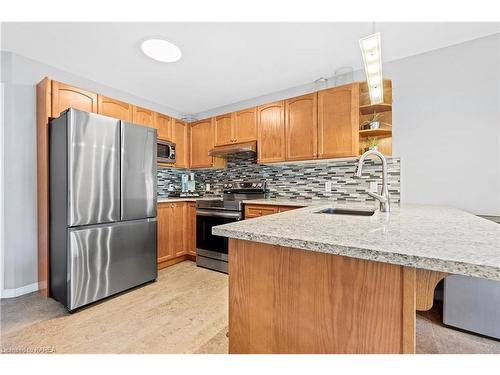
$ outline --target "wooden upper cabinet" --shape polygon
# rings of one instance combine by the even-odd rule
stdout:
[[[132,122],[136,124],[142,125],[150,127],[154,127],[154,112],[150,110],[141,107],[135,106],[133,106],[133,115]]]
[[[213,167],[213,158],[207,154],[214,146],[213,133],[213,123],[211,118],[193,123],[190,130],[191,134],[190,139],[190,168],[196,168]]]
[[[318,152],[320,158],[328,158],[356,156],[358,152],[359,142],[359,84],[356,83],[325,90],[318,92]]]
[[[188,137],[188,124],[180,120],[174,119],[172,129],[172,140],[176,146],[176,161],[174,166],[180,168],[189,168]]]
[[[269,162],[277,162],[285,160],[285,134],[284,111],[284,100],[257,107],[257,119],[258,131],[257,136],[258,162],[264,163]]]
[[[157,135],[158,139],[167,140],[172,140],[172,130],[173,124],[172,126],[173,119],[165,115],[158,113],[154,112],[154,126],[157,130]]]
[[[234,137],[238,143],[242,142],[255,141],[257,138],[257,121],[256,108],[251,108],[250,109],[246,109],[234,113],[233,130]]]
[[[234,142],[233,121],[233,117],[234,117],[232,113],[223,115],[216,116],[214,122],[214,129],[215,145],[220,146],[230,144]]]
[[[131,104],[116,100],[102,95],[98,95],[98,113],[104,115],[119,119],[128,122],[132,121],[132,106]]]
[[[286,160],[305,160],[317,158],[317,128],[317,93],[313,93],[286,100],[285,105],[285,123],[286,145]]]
[[[52,117],[59,117],[60,113],[69,108],[73,108],[84,111],[97,113],[98,109],[97,101],[98,102],[97,94],[84,90],[56,81],[52,81],[52,109],[51,107]]]

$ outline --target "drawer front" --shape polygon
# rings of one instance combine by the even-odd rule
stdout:
[[[245,218],[250,218],[259,217],[272,214],[278,213],[278,207],[276,206],[262,205],[247,205],[245,208]]]
[[[259,217],[272,214],[284,212],[300,208],[303,208],[299,206],[291,206],[269,205],[255,205],[251,204],[249,205],[245,205],[245,219]]]

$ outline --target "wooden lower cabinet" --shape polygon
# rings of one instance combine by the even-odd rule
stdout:
[[[248,219],[258,217],[289,211],[294,209],[301,208],[300,206],[273,205],[261,204],[245,204],[245,219]]]
[[[187,202],[185,206],[186,215],[185,217],[187,225],[186,227],[187,243],[186,242],[187,248],[187,253],[192,256],[196,256],[196,202]]]
[[[188,255],[196,255],[195,246],[196,203],[192,202],[175,202],[171,203],[165,202],[158,204],[157,211],[157,240],[158,262],[158,268],[160,269],[186,259]]]
[[[416,274],[413,268],[373,261],[229,238],[229,354],[318,354],[322,353],[351,354],[376,354],[415,353],[415,326]]]

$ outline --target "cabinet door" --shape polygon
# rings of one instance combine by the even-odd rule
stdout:
[[[226,114],[215,117],[214,130],[215,141],[215,145],[218,146],[230,144],[234,142],[233,121],[233,114]]]
[[[238,143],[242,142],[255,141],[257,137],[257,123],[256,108],[252,108],[240,111],[239,111],[234,114],[234,137]]]
[[[188,138],[188,126],[185,122],[175,119],[173,124],[172,135],[173,141],[176,146],[176,161],[174,166],[180,168],[189,168]]]
[[[157,208],[157,241],[158,263],[166,261],[172,258],[174,255],[172,243],[172,236],[173,230],[172,225],[174,224],[173,217],[173,209],[172,204],[166,203],[160,203]]]
[[[154,127],[154,112],[150,110],[140,107],[136,106],[133,106],[133,117],[132,122],[136,124],[142,125],[150,127]]]
[[[190,150],[190,164],[191,168],[198,168],[213,167],[213,158],[208,154],[209,150],[213,148],[214,144],[213,139],[213,127],[211,118],[206,120],[199,121],[191,125]]]
[[[186,247],[187,253],[191,255],[196,256],[196,202],[188,202],[185,206],[186,213],[185,217],[186,223]]]
[[[158,113],[155,112],[154,117],[154,126],[157,130],[157,136],[159,139],[166,140],[172,140],[172,119],[169,117],[165,115]]]
[[[286,100],[285,107],[285,122],[286,144],[286,160],[309,160],[317,157],[317,93],[313,93]]]
[[[187,246],[186,244],[187,240],[186,233],[186,215],[187,213],[185,207],[187,203],[185,202],[173,203],[173,218],[174,220],[172,224],[173,233],[172,234],[173,251],[175,257],[180,256],[186,254],[187,250]]]
[[[98,108],[97,103],[97,94],[55,81],[52,81],[52,117],[59,117],[60,113],[71,107],[77,109],[84,111],[97,113]]]
[[[116,100],[102,95],[98,95],[98,113],[103,115],[108,116],[119,119],[124,121],[131,122],[132,120],[132,106],[131,104]]]
[[[285,135],[284,112],[284,101],[281,101],[257,107],[258,133],[257,141],[258,155],[258,162],[264,163],[267,162],[277,162],[285,160]]]
[[[358,152],[359,138],[359,84],[351,84],[318,92],[318,152],[320,158],[327,158],[356,156]]]

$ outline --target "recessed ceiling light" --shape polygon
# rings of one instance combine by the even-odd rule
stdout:
[[[142,42],[141,49],[145,55],[157,61],[164,62],[173,62],[177,61],[181,58],[182,54],[181,50],[177,46],[172,43],[165,40],[156,38],[151,38],[153,39],[148,39]]]

